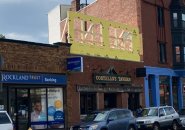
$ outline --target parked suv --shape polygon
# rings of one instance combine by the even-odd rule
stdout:
[[[142,117],[139,117],[136,119],[137,125],[139,129],[148,128],[152,128],[154,130],[158,130],[162,127],[172,128],[172,130],[177,130],[178,127],[180,123],[179,115],[172,106],[161,106],[159,107],[151,107],[143,109],[142,113]]]
[[[127,109],[112,109],[108,110],[100,111],[93,112],[86,117],[84,121],[76,125],[71,127],[70,130],[136,130],[136,120],[131,111]]]
[[[13,125],[12,121],[10,117],[6,111],[0,111],[0,130],[13,130]]]

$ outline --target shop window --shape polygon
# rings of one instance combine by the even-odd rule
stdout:
[[[32,108],[31,117],[31,125],[32,129],[38,129],[55,128],[64,128],[64,121],[63,102],[63,89],[61,88],[51,88],[45,89],[45,88],[43,89],[31,89],[30,92],[31,104]],[[47,99],[47,103],[46,105],[46,101]]]
[[[0,86],[0,111],[2,109],[7,110],[7,105],[6,101],[7,103],[7,98],[4,97],[7,97],[7,89],[6,88],[8,87],[4,87]]]
[[[178,107],[178,78],[177,77],[173,77],[172,80],[172,87],[173,101],[173,105],[176,110]]]
[[[169,94],[170,90],[169,92],[170,89],[168,85],[162,84],[160,86],[160,105],[170,105],[170,94],[169,96],[170,92]]]
[[[160,51],[159,49],[160,53],[160,63],[166,63],[167,62],[166,51],[166,44],[161,42],[159,43],[159,47]]]
[[[46,110],[47,112],[46,105],[46,89],[31,89],[30,91],[31,105],[32,109],[31,116],[31,125],[32,129],[46,129],[47,127],[47,114]]]
[[[64,128],[64,116],[63,101],[63,89],[59,88],[48,88],[48,95],[47,93],[48,99],[48,127],[51,128]]]
[[[175,48],[175,59],[178,64],[180,61],[180,48],[181,47],[177,46]]]
[[[164,27],[164,9],[163,8],[158,6],[157,8],[158,20],[158,24],[160,27]]]
[[[160,80],[159,78],[160,82],[159,80],[160,84],[160,105],[170,105],[170,90],[169,81],[169,77],[165,76],[160,76]]]
[[[80,110],[81,114],[87,114],[97,109],[97,107],[95,106],[97,106],[96,102],[97,103],[96,97],[96,93],[80,93]]]
[[[149,74],[148,79],[149,93],[149,102],[150,106],[154,106],[153,98],[152,91],[152,78],[154,78],[154,76],[150,75]]]

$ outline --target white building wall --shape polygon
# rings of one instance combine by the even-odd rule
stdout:
[[[67,16],[67,12],[70,8],[70,5],[58,5],[58,6],[51,10],[48,14],[48,22],[49,38],[49,42],[50,44],[58,42],[61,42],[61,34],[60,25],[60,21],[66,18]]]

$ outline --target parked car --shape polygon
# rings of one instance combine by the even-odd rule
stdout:
[[[0,111],[0,130],[13,130],[13,123],[10,117],[6,111]]]
[[[158,130],[165,127],[167,128],[171,128],[173,130],[177,130],[180,123],[180,120],[179,115],[172,106],[162,106],[158,107],[151,107],[143,109],[142,113],[142,117],[135,118],[137,123],[138,129],[151,128],[154,130]]]
[[[97,111],[93,112],[86,117],[83,121],[83,122],[80,123],[71,127],[70,130],[135,130],[137,129],[136,124],[136,120],[131,111],[127,109],[109,109],[111,110]]]
[[[178,112],[180,117],[180,121],[181,125],[180,123],[181,128],[185,129],[185,109],[182,109]]]

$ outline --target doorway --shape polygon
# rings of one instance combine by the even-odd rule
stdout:
[[[29,127],[29,114],[28,114],[30,110],[29,111],[30,107],[29,94],[29,89],[19,89],[15,88],[10,90],[9,99],[10,105],[9,110],[10,115],[13,120],[14,125],[16,130],[27,130]]]
[[[133,110],[131,111],[136,111],[137,107],[138,109],[140,104],[141,106],[139,98],[139,93],[128,93],[128,109]]]
[[[116,101],[117,97],[117,94],[115,93],[105,93],[104,96],[104,107],[105,109],[112,108],[116,108],[117,106],[117,99]]]

